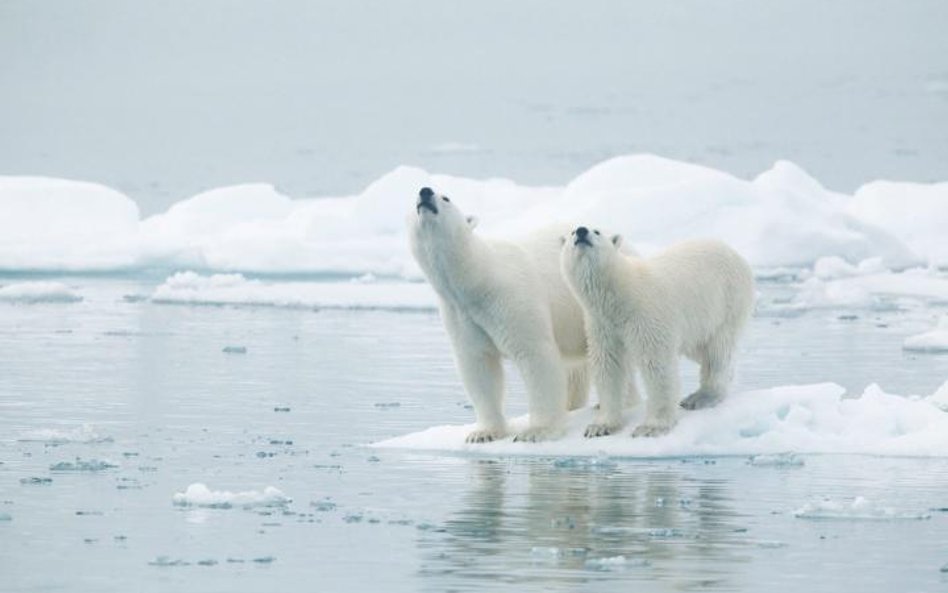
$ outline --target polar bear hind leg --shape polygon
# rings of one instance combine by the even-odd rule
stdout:
[[[736,332],[724,332],[713,337],[699,350],[700,374],[700,388],[679,403],[683,409],[694,410],[713,407],[725,398],[733,373],[733,352],[736,345]]]

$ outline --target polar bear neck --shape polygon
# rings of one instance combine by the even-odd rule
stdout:
[[[463,301],[481,281],[483,263],[488,260],[481,255],[489,249],[484,240],[469,232],[456,233],[449,241],[430,241],[422,243],[423,251],[420,261],[430,283],[441,298],[456,302]]]
[[[628,307],[630,302],[636,309],[648,280],[648,273],[645,263],[639,258],[621,254],[615,256],[603,262],[584,262],[574,270],[574,286],[585,306],[594,311],[607,315]],[[621,301],[622,307],[617,307]]]

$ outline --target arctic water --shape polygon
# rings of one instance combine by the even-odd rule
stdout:
[[[279,589],[376,591],[602,591],[639,590],[934,591],[947,587],[948,458],[787,454],[755,458],[746,455],[591,459],[455,454],[373,448],[369,444],[435,426],[473,421],[438,315],[435,311],[333,310],[304,307],[161,304],[147,298],[164,278],[113,276],[52,277],[82,294],[78,302],[0,302],[0,591],[261,591]],[[744,341],[734,391],[833,381],[857,396],[872,382],[894,394],[930,396],[948,378],[948,355],[903,352],[903,339],[929,328],[939,307],[906,308],[893,306],[757,314]],[[780,303],[793,297],[793,285],[762,280],[761,300]],[[523,385],[509,374],[508,414],[525,413]],[[685,390],[694,385],[694,368],[684,363]],[[0,278],[3,285],[23,282],[23,276]]]

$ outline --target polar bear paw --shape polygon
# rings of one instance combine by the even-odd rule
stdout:
[[[614,433],[619,427],[613,424],[603,423],[592,423],[586,427],[584,435],[587,438],[591,438],[607,436]]]
[[[477,429],[468,434],[465,440],[466,443],[486,443],[503,438],[505,436],[505,432],[501,429]]]
[[[665,424],[658,424],[646,423],[636,427],[632,433],[632,438],[647,437],[659,437],[669,433],[672,427],[671,425]]]
[[[720,395],[712,392],[702,390],[698,390],[688,396],[683,400],[679,404],[681,408],[689,410],[695,410],[713,407],[723,399]]]

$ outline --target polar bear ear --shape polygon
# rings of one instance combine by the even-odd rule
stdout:
[[[472,229],[476,227],[479,221],[476,216],[467,216],[466,219],[468,226]]]
[[[613,244],[616,248],[620,248],[622,244],[623,240],[622,236],[618,234],[616,234],[611,237],[611,240]]]

